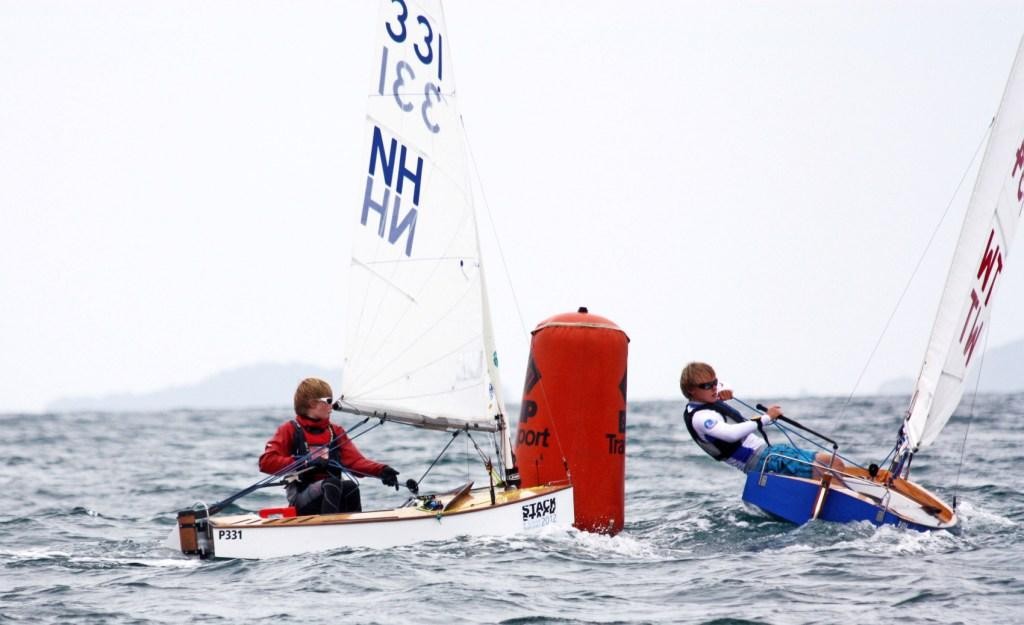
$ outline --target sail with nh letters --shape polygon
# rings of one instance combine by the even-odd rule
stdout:
[[[364,145],[366,174],[353,237],[341,409],[353,412],[385,414],[392,420],[441,429],[474,429],[494,431],[505,413],[471,189],[463,128],[457,112],[455,81],[440,2],[382,2],[375,69],[371,81]]]

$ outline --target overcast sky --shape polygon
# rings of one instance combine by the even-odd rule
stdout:
[[[971,182],[969,177],[872,362],[870,354],[995,113],[1024,25],[1024,2],[489,2],[454,0],[447,3],[449,66],[456,74],[460,105],[487,201],[481,224],[498,232],[522,320],[517,317],[502,262],[487,250],[506,385],[521,389],[530,329],[546,317],[583,306],[618,323],[630,336],[629,397],[678,397],[678,371],[688,360],[710,360],[741,395],[848,394],[867,364],[860,392],[872,392],[887,378],[916,375]],[[349,237],[362,196],[364,115],[374,64],[374,2],[0,1],[0,412],[38,410],[60,396],[146,391],[194,382],[224,369],[261,362],[303,362],[337,368],[342,360]],[[990,348],[1024,337],[1024,253],[1011,253],[988,336]]]

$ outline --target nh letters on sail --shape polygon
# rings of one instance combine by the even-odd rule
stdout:
[[[378,236],[387,239],[388,243],[401,245],[404,240],[404,255],[410,257],[414,243],[424,166],[424,158],[394,137],[384,138],[384,133],[378,125],[374,125],[370,148],[368,171],[360,222],[363,226],[376,227]],[[403,199],[406,207],[403,211]]]

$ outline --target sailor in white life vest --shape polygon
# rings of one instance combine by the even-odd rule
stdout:
[[[683,368],[680,380],[681,391],[688,401],[684,414],[684,421],[688,431],[698,445],[714,459],[724,462],[746,472],[759,471],[766,461],[765,471],[802,477],[820,479],[828,469],[830,460],[832,472],[843,472],[846,468],[842,461],[823,451],[815,452],[783,444],[769,445],[762,426],[770,424],[782,413],[781,406],[772,405],[759,418],[747,419],[738,411],[725,403],[733,397],[732,390],[721,388],[713,367],[703,362],[691,362]]]

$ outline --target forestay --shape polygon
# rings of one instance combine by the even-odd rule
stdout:
[[[443,13],[439,2],[382,1],[370,91],[364,145],[365,184],[354,227],[342,396],[345,409],[386,411],[396,419],[427,427],[496,429],[495,415],[504,412],[498,392],[500,385],[469,179],[463,128],[457,111],[454,75]]]
[[[976,365],[984,348],[983,334],[990,316],[994,298],[1024,202],[1024,75],[1021,68],[1024,39],[1022,39],[995,120],[970,201],[906,421],[906,434],[912,451],[931,444],[949,419],[962,398],[965,381],[972,367]]]

